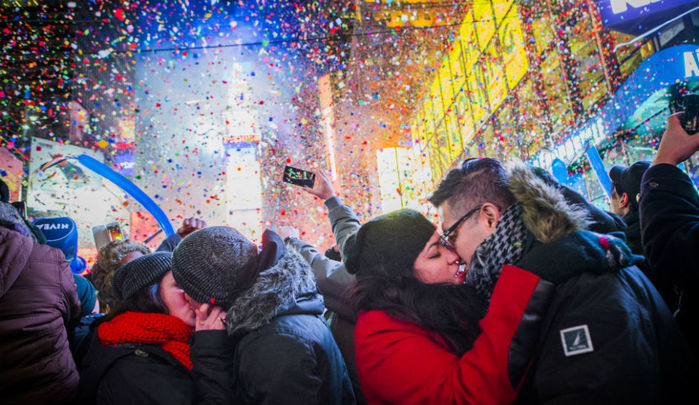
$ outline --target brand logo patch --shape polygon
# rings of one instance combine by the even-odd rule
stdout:
[[[580,325],[569,328],[560,330],[561,338],[565,356],[571,356],[594,351],[588,327],[587,325]]]

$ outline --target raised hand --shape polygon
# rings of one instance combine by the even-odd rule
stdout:
[[[313,188],[309,188],[305,187],[304,190],[309,193],[323,200],[326,200],[336,195],[330,180],[325,170],[321,169],[312,171],[316,176],[316,180]]]
[[[183,222],[182,226],[176,232],[183,238],[195,231],[206,227],[206,222],[201,219],[193,217],[189,217],[191,218],[186,218]]]
[[[656,156],[652,163],[654,165],[664,163],[676,165],[686,160],[699,149],[699,134],[690,135],[685,131],[680,122],[679,117],[681,113],[672,114],[668,119],[668,126],[662,137]]]

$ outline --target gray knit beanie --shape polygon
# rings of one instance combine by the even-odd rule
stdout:
[[[233,228],[222,226],[215,226],[198,230],[185,237],[178,245],[173,253],[173,275],[177,283],[191,298],[200,303],[209,303],[226,308],[230,306],[235,298],[255,280],[259,272],[258,267],[258,247]]]
[[[172,268],[172,253],[168,252],[156,252],[136,258],[119,267],[115,273],[112,282],[112,286],[117,295],[124,300],[128,299],[141,289],[156,283],[160,281],[163,277]]]

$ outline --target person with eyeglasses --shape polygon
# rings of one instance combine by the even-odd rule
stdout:
[[[342,273],[348,290],[344,295],[357,314],[354,338],[356,364],[363,393],[368,404],[509,404],[514,400],[534,349],[532,342],[518,340],[519,334],[541,322],[543,309],[554,286],[531,273],[517,268],[507,269],[489,306],[479,298],[472,287],[463,285],[464,275],[458,256],[440,243],[440,235],[435,225],[417,211],[405,209],[382,215],[362,224],[351,209],[337,197],[327,176],[322,170],[316,173],[316,186],[305,190],[324,201],[328,211],[335,239],[344,259],[344,264],[329,264],[326,269],[314,268],[314,272],[326,274],[320,278],[334,278]],[[322,262],[319,257],[309,257],[314,267]],[[325,286],[318,281],[322,293]]]
[[[535,355],[528,375],[516,403],[545,403],[586,404],[595,403],[636,404],[683,403],[691,401],[690,384],[696,380],[696,368],[686,344],[660,295],[636,265],[643,258],[632,254],[620,236],[589,231],[592,215],[584,205],[570,203],[561,190],[520,162],[512,162],[505,168],[497,159],[467,159],[460,167],[449,171],[429,200],[438,209],[443,232],[440,242],[457,253],[466,267],[466,285],[473,287],[481,298],[492,304],[506,270],[514,266],[534,273],[555,285],[555,294],[547,306],[544,322],[530,332],[538,335]]]

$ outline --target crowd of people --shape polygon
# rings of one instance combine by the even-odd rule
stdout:
[[[699,196],[690,178],[676,166],[699,150],[699,136],[689,136],[673,114],[653,161],[612,167],[610,211],[601,210],[542,170],[517,162],[503,162],[490,158],[469,159],[447,173],[428,199],[439,212],[439,227],[415,210],[404,209],[380,215],[362,224],[349,206],[342,203],[325,171],[317,171],[314,187],[303,189],[325,204],[336,245],[325,253],[303,240],[292,226],[263,232],[261,248],[231,227],[209,225],[191,217],[154,252],[141,243],[118,239],[101,248],[87,277],[75,276],[63,252],[46,245],[46,239],[3,198],[0,211],[0,402],[8,404],[450,404],[645,404],[692,403],[699,339],[695,331],[699,264]]]

